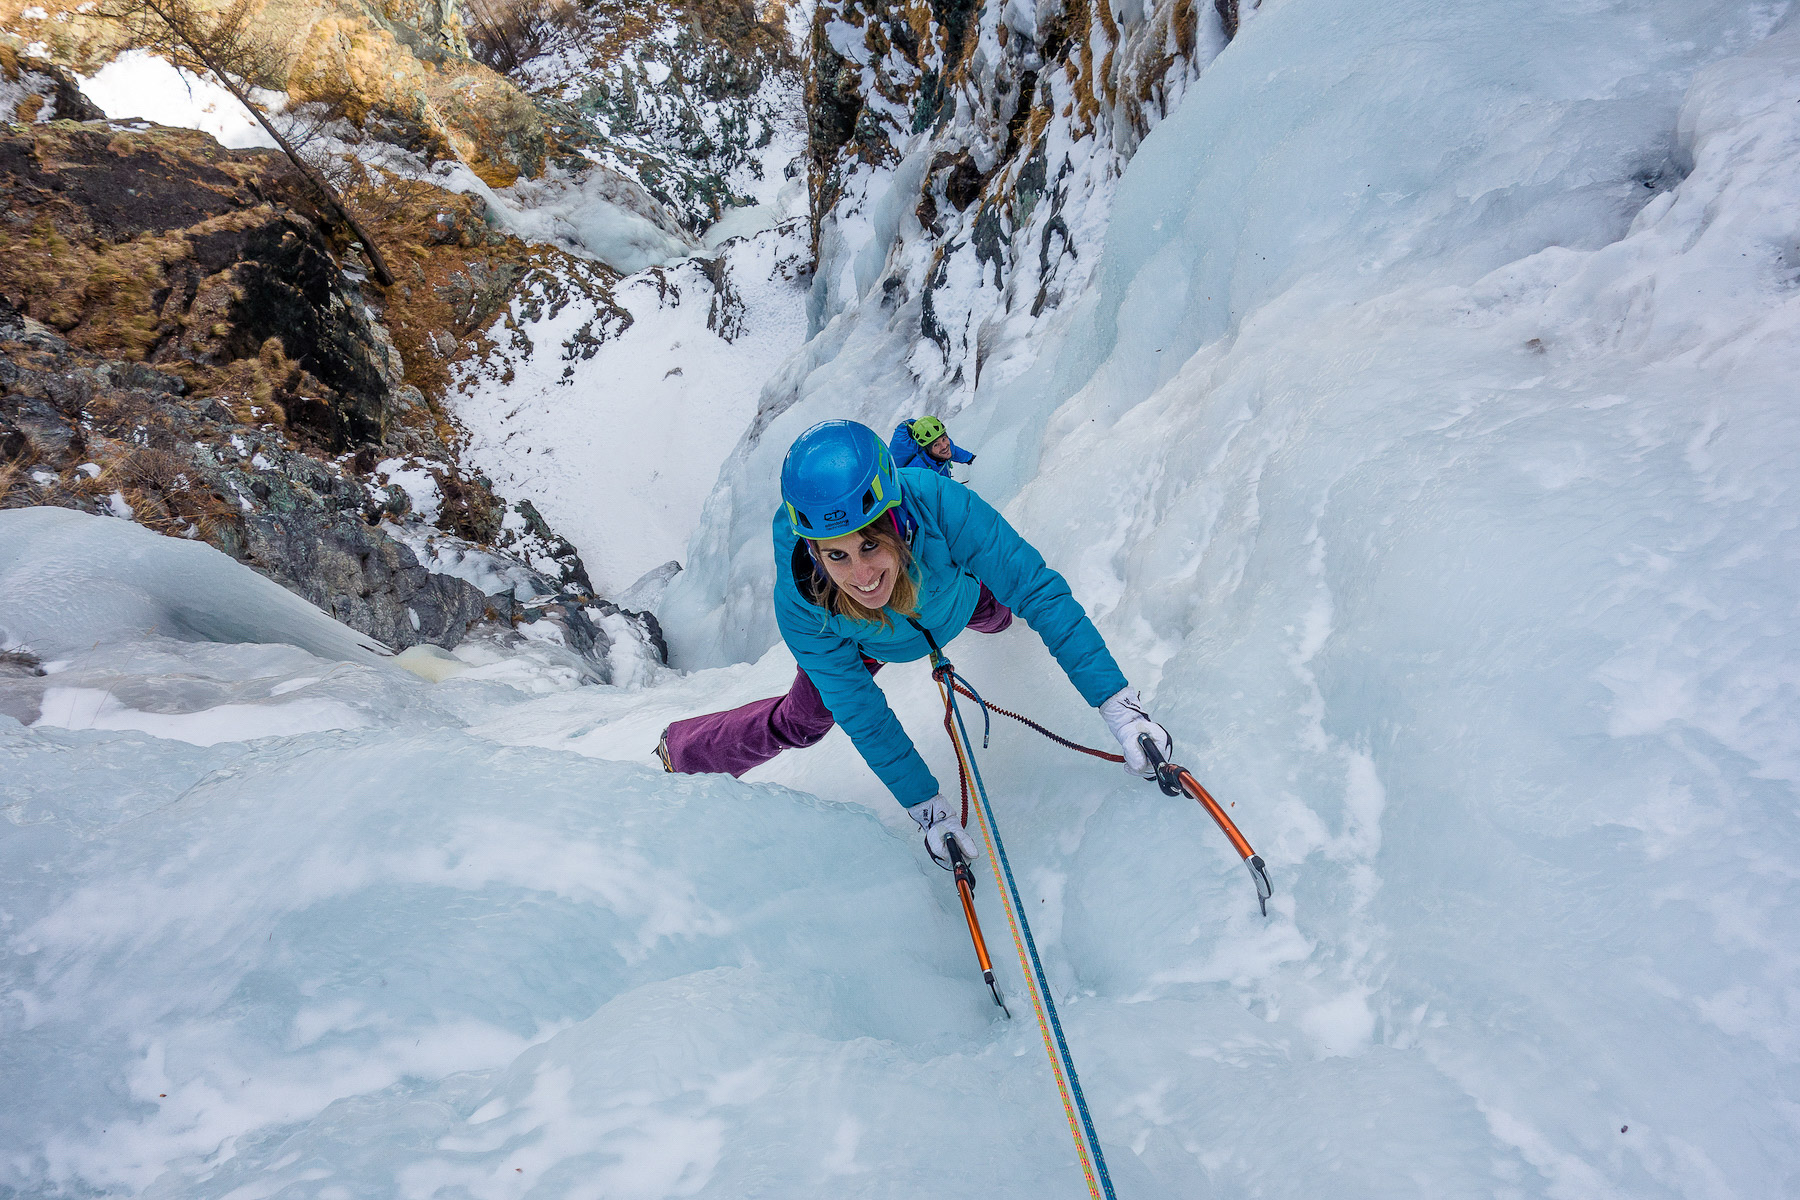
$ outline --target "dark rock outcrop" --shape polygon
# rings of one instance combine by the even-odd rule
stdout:
[[[343,623],[398,647],[424,642],[450,647],[458,643],[473,626],[484,621],[510,622],[517,607],[510,596],[487,596],[466,581],[426,570],[409,549],[361,519],[361,514],[301,503],[284,512],[266,512],[244,520],[245,563],[263,570]]]
[[[49,504],[129,517],[165,534],[205,539],[359,630],[397,648],[422,642],[453,646],[479,621],[511,622],[518,608],[510,596],[489,597],[462,579],[430,572],[381,525],[387,499],[335,461],[319,459],[284,445],[268,428],[238,422],[224,403],[192,393],[180,378],[138,364],[104,360],[74,348],[57,334],[0,301],[0,505]]]
[[[342,272],[285,159],[271,153],[225,151],[203,134],[167,129],[128,130],[58,124],[0,136],[0,227],[14,251],[0,258],[0,294],[21,311],[54,329],[75,347],[118,361],[141,362],[178,373],[194,389],[215,392],[256,425],[273,416],[296,436],[333,453],[386,440],[398,377],[384,360],[357,288]]]

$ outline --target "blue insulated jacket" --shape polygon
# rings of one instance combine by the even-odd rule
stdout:
[[[965,628],[978,602],[980,582],[1036,631],[1085,700],[1096,708],[1128,683],[1067,584],[994,508],[971,490],[928,470],[907,467],[899,471],[906,506],[917,525],[912,541],[919,621],[943,647]],[[905,662],[927,657],[931,646],[904,616],[888,609],[892,628],[840,616],[809,600],[806,585],[812,563],[793,531],[784,506],[773,520],[776,619],[784,640],[862,756],[902,805],[910,807],[938,795],[939,785],[899,723],[860,657],[863,653],[882,662]]]
[[[903,421],[896,427],[888,447],[897,467],[926,467],[943,476],[950,477],[951,463],[969,463],[974,461],[975,455],[957,446],[951,439],[952,456],[948,462],[940,462],[929,455],[913,439],[910,430],[910,422]]]

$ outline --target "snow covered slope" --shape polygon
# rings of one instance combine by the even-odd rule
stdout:
[[[1278,893],[1264,921],[1234,856],[1194,806],[1005,728],[983,761],[1120,1197],[1769,1197],[1800,1180],[1797,734],[1795,337],[1800,328],[1800,29],[1776,8],[1686,1],[1570,6],[1285,0],[1244,26],[1125,169],[1093,286],[1038,331],[1034,367],[974,389],[952,427],[980,456],[973,479],[1062,567],[1193,766],[1268,858]],[[124,636],[5,689],[39,697],[68,670],[151,713],[158,688],[202,704],[339,704],[355,721],[296,711],[290,735],[211,744],[0,717],[0,1186],[27,1194],[720,1197],[1084,1196],[1032,1022],[997,1020],[973,969],[953,894],[840,733],[740,780],[661,776],[647,750],[668,718],[775,692],[792,672],[767,618],[767,525],[780,453],[799,428],[828,414],[887,422],[914,403],[916,327],[884,307],[878,277],[781,370],[712,494],[684,577],[660,612],[690,675],[532,695],[467,671],[439,684],[263,645],[185,646]],[[957,665],[993,699],[1090,741],[1104,735],[1028,629],[955,643]],[[924,668],[895,667],[880,681],[943,781],[951,779]],[[986,874],[977,900],[991,933],[1003,924]]]
[[[509,498],[528,500],[578,546],[596,587],[612,595],[657,566],[680,557],[716,475],[752,418],[764,382],[805,339],[805,249],[800,222],[725,244],[713,260],[693,259],[617,279],[596,269],[590,277],[556,278],[534,271],[488,334],[496,348],[460,367],[453,411],[469,434],[462,460],[487,474]]]

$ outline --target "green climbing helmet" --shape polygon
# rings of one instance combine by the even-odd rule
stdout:
[[[947,433],[946,428],[941,420],[933,416],[926,416],[910,423],[909,428],[912,438],[919,447],[927,447]]]

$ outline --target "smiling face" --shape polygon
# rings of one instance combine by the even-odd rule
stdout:
[[[926,447],[926,453],[939,462],[951,461],[952,453],[950,438],[947,433],[942,435]]]
[[[858,604],[870,610],[879,610],[886,606],[893,593],[900,571],[899,557],[891,547],[871,536],[871,531],[867,529],[816,543],[819,558],[832,581]]]

